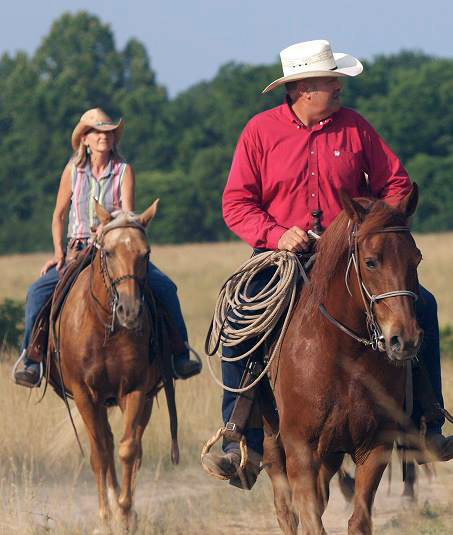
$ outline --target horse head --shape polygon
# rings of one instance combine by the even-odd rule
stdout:
[[[344,210],[348,217],[349,241],[348,266],[345,279],[349,291],[361,305],[366,316],[371,338],[375,337],[377,347],[386,352],[390,360],[396,363],[416,357],[422,338],[422,330],[418,327],[415,315],[415,302],[418,297],[418,288],[417,267],[422,257],[407,226],[408,219],[415,211],[418,199],[418,189],[415,183],[412,191],[393,208],[381,200],[371,201],[360,201],[352,199],[342,191],[341,198]],[[354,270],[356,274],[355,283],[351,283],[351,274]]]
[[[140,327],[143,308],[143,288],[146,282],[146,278],[150,249],[145,231],[146,226],[156,215],[158,200],[155,200],[142,214],[138,215],[131,212],[119,211],[111,214],[95,201],[96,214],[103,227],[98,240],[100,255],[101,268],[107,288],[111,295],[113,312],[113,321],[117,321],[119,325],[127,329],[136,329]]]

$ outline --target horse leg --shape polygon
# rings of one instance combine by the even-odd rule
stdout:
[[[116,473],[114,455],[114,439],[112,431],[107,417],[106,431],[107,445],[106,453],[108,456],[107,481],[107,488],[109,503],[116,511],[118,507],[119,486]]]
[[[364,463],[357,466],[354,502],[354,510],[348,525],[348,535],[371,535],[372,531],[371,512],[374,499],[377,489],[383,473],[389,461],[391,453],[391,447],[387,445],[380,445],[371,451]]]
[[[111,469],[113,458],[109,451],[111,430],[108,421],[106,407],[97,405],[93,402],[89,394],[81,389],[74,389],[74,400],[85,424],[90,444],[91,453],[90,458],[91,466],[96,478],[98,492],[99,506],[99,516],[104,527],[108,528],[111,516],[111,511],[109,505],[106,481],[107,472]]]
[[[340,468],[345,454],[331,454],[324,458],[318,475],[317,488],[318,499],[321,510],[321,515],[323,514],[327,506],[330,494],[330,481],[335,474]]]
[[[149,398],[151,399],[146,399],[144,405],[140,421],[137,427],[136,433],[138,445],[138,451],[134,467],[133,466],[132,488],[135,489],[135,481],[137,473],[141,465],[143,453],[142,444],[142,438],[147,425],[150,419],[153,405],[153,398]]]
[[[266,471],[271,480],[274,497],[274,503],[278,522],[282,532],[286,535],[294,535],[297,533],[298,517],[292,508],[292,500],[291,491],[286,472],[285,455],[282,447],[277,439],[267,434],[264,439],[264,449],[263,464]]]
[[[131,516],[133,497],[133,484],[136,465],[137,460],[140,454],[140,446],[138,438],[138,429],[143,417],[143,413],[145,408],[145,394],[143,390],[136,390],[127,394],[121,401],[120,405],[123,410],[124,426],[123,435],[119,443],[118,453],[123,465],[123,469],[120,493],[118,500],[118,504],[120,508],[120,515],[123,527],[127,531],[133,531],[135,526],[131,525],[134,519]]]
[[[322,508],[318,495],[317,483],[320,466],[320,462],[316,459],[315,452],[309,445],[292,439],[287,446],[285,441],[286,462],[287,472],[293,498],[293,506],[299,512],[300,520],[306,535],[325,535],[325,531],[321,520]]]

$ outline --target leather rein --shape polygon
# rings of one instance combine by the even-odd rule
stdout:
[[[139,277],[134,274],[125,274],[112,280],[108,267],[107,254],[103,244],[103,239],[108,232],[120,228],[136,228],[146,235],[145,228],[137,223],[131,223],[129,224],[117,225],[102,231],[100,238],[94,241],[95,247],[99,250],[100,258],[100,269],[104,283],[109,295],[109,304],[110,310],[106,310],[103,304],[97,298],[94,293],[92,284],[93,280],[94,261],[91,265],[89,288],[90,288],[90,294],[96,306],[94,307],[99,320],[104,326],[106,330],[106,336],[113,334],[115,327],[116,310],[119,298],[117,286],[127,280],[135,280],[140,290],[141,300],[144,301],[144,288],[146,281],[146,277]],[[110,322],[106,325],[98,312],[97,307],[99,307],[112,317]]]
[[[345,282],[348,293],[352,296],[348,283],[349,273],[353,265],[356,274],[360,291],[365,308],[368,334],[368,338],[363,338],[330,315],[323,304],[318,305],[321,313],[333,324],[343,332],[366,346],[370,347],[374,350],[385,352],[385,340],[380,327],[375,317],[373,309],[376,302],[389,298],[403,296],[411,297],[415,302],[419,296],[410,290],[395,290],[375,295],[370,292],[366,287],[362,279],[359,266],[358,232],[358,225],[354,224],[351,232],[349,236],[349,248],[348,261],[345,276]],[[409,226],[392,226],[373,231],[373,233],[410,232]]]

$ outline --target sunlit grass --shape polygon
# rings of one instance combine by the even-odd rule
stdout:
[[[137,488],[137,508],[140,514],[139,534],[185,534],[279,533],[273,511],[272,494],[268,478],[262,475],[251,493],[238,491],[221,482],[210,480],[199,467],[199,457],[202,443],[213,434],[220,424],[221,390],[211,381],[206,367],[200,376],[184,382],[178,381],[176,390],[179,422],[179,437],[181,452],[181,466],[173,467],[170,462],[170,432],[164,393],[158,396],[149,425],[144,436],[144,462]],[[97,501],[94,478],[89,467],[89,456],[83,427],[75,409],[74,413],[87,457],[81,457],[64,405],[50,389],[42,403],[37,406],[38,394],[12,384],[9,377],[13,354],[2,354],[3,361],[0,365],[0,403],[2,415],[2,430],[0,444],[0,534],[43,534],[48,529],[62,535],[87,533],[96,525]],[[246,245],[235,243],[152,247],[152,260],[177,283],[192,345],[202,356],[205,337],[218,291],[222,283],[251,253]],[[421,282],[437,296],[441,325],[453,324],[453,292],[449,286],[453,248],[453,234],[418,236],[417,241],[425,256],[420,271]],[[6,297],[23,300],[28,286],[35,279],[48,254],[0,257],[0,302]],[[444,393],[447,407],[453,408],[453,360],[443,363]],[[110,417],[117,439],[121,431],[121,414],[114,408]],[[439,517],[439,522],[452,521],[441,504],[438,508],[434,501],[433,510]],[[406,533],[401,526],[388,524],[376,533]],[[419,531],[413,521],[407,534],[430,533],[443,535],[443,531]],[[327,516],[326,526],[335,527],[336,509]],[[340,501],[341,524],[346,526],[344,503]],[[434,525],[421,510],[416,514],[430,526]],[[439,464],[437,473],[442,474],[449,468]],[[453,434],[453,425],[445,428]]]

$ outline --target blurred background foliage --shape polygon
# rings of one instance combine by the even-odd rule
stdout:
[[[265,96],[259,94],[268,82],[280,76],[280,65],[249,65],[230,63],[222,66],[213,80],[200,82],[170,100],[165,88],[157,82],[147,51],[139,41],[130,38],[123,50],[118,50],[110,27],[88,12],[64,15],[54,22],[50,31],[32,57],[22,52],[0,56],[0,253],[46,250],[51,248],[50,221],[60,174],[70,155],[70,135],[82,112],[99,105],[115,118],[123,116],[127,122],[120,149],[137,173],[137,209],[141,210],[156,197],[161,197],[160,211],[151,229],[153,241],[164,243],[215,241],[233,239],[222,222],[220,202],[235,144],[244,125],[251,116],[282,102],[283,93],[278,91]],[[450,186],[453,160],[453,60],[431,57],[421,52],[403,51],[393,55],[379,56],[365,63],[364,75],[345,83],[343,103],[363,113],[402,160],[421,190],[420,204],[414,221],[414,230],[421,232],[453,229],[453,190]]]

